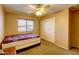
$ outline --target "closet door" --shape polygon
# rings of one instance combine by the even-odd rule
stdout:
[[[50,18],[49,21],[50,19],[48,26],[49,24],[49,41],[54,43],[55,41],[55,18]]]
[[[55,39],[55,18],[51,18],[43,20],[41,22],[41,37],[46,40],[54,43]]]

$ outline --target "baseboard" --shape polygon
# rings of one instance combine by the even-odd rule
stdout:
[[[75,48],[79,48],[78,46],[76,46],[72,45],[71,49],[72,48],[74,47]]]
[[[66,48],[62,46],[55,43],[54,44],[64,49],[69,50],[69,48]]]
[[[57,46],[61,47],[61,48],[69,50],[69,48],[66,48],[57,44],[44,39],[41,39],[47,41],[56,45]]]

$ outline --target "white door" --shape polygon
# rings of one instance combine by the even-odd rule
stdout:
[[[41,36],[42,38],[54,43],[55,41],[55,18],[51,18],[43,20],[41,22]]]

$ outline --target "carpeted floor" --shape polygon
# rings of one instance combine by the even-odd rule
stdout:
[[[20,55],[78,55],[79,53],[79,49],[75,48],[69,49],[71,50],[66,50],[62,48],[51,43],[47,41],[43,40],[41,40],[41,44],[39,46],[26,50],[19,53],[17,54]]]

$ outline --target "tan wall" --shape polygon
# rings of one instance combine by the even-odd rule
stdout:
[[[69,7],[69,46],[71,49],[72,45],[72,37],[71,39],[72,35],[72,29],[71,25],[72,23],[72,12]]]
[[[56,17],[55,21],[56,19],[55,23],[56,21],[55,27],[56,31],[56,35],[55,38],[56,36],[55,42],[56,44],[66,49],[68,49],[68,46],[69,42],[68,38],[69,34],[68,36],[69,32],[69,10],[67,9],[64,10],[57,13],[56,14],[55,18]]]
[[[18,18],[29,19],[34,19],[35,23],[34,29],[35,28],[33,32],[30,33],[40,34],[39,33],[39,19],[27,16],[28,15],[22,14],[10,13],[5,13],[5,35],[11,35],[16,34],[20,34],[29,33],[27,32],[18,32],[18,23],[17,22]]]
[[[1,4],[0,6],[0,43],[1,43],[4,37],[4,14]]]
[[[55,28],[55,31],[54,36],[55,34],[55,38],[54,41],[55,39],[55,44],[62,47],[66,49],[68,49],[68,43],[69,45],[68,41],[69,43],[68,38],[69,34],[68,36],[69,32],[69,11],[70,10],[67,9],[63,10],[51,15],[50,17],[48,16],[49,17],[44,17],[43,20],[40,21],[46,22],[44,21],[51,18],[55,18],[55,26],[54,24]],[[47,30],[49,29],[47,27],[44,31],[44,29],[41,30],[42,34],[41,32],[41,37],[43,37],[43,38],[48,40],[48,41],[50,40],[46,37],[49,35],[47,32],[52,32],[49,34],[53,33],[51,29]],[[42,28],[46,27],[45,26],[45,24],[40,25],[44,27],[40,27]],[[51,26],[52,28],[53,24],[51,24],[47,26]],[[52,34],[51,39],[53,36]],[[52,23],[54,22],[52,21],[51,21]],[[49,21],[50,21],[50,20],[49,19]],[[43,32],[44,32],[44,33],[43,34]],[[51,40],[52,42],[52,39]]]
[[[71,15],[72,13],[71,18],[71,30],[72,28],[71,33],[72,46],[74,47],[78,47],[79,49],[79,11],[72,11]]]

